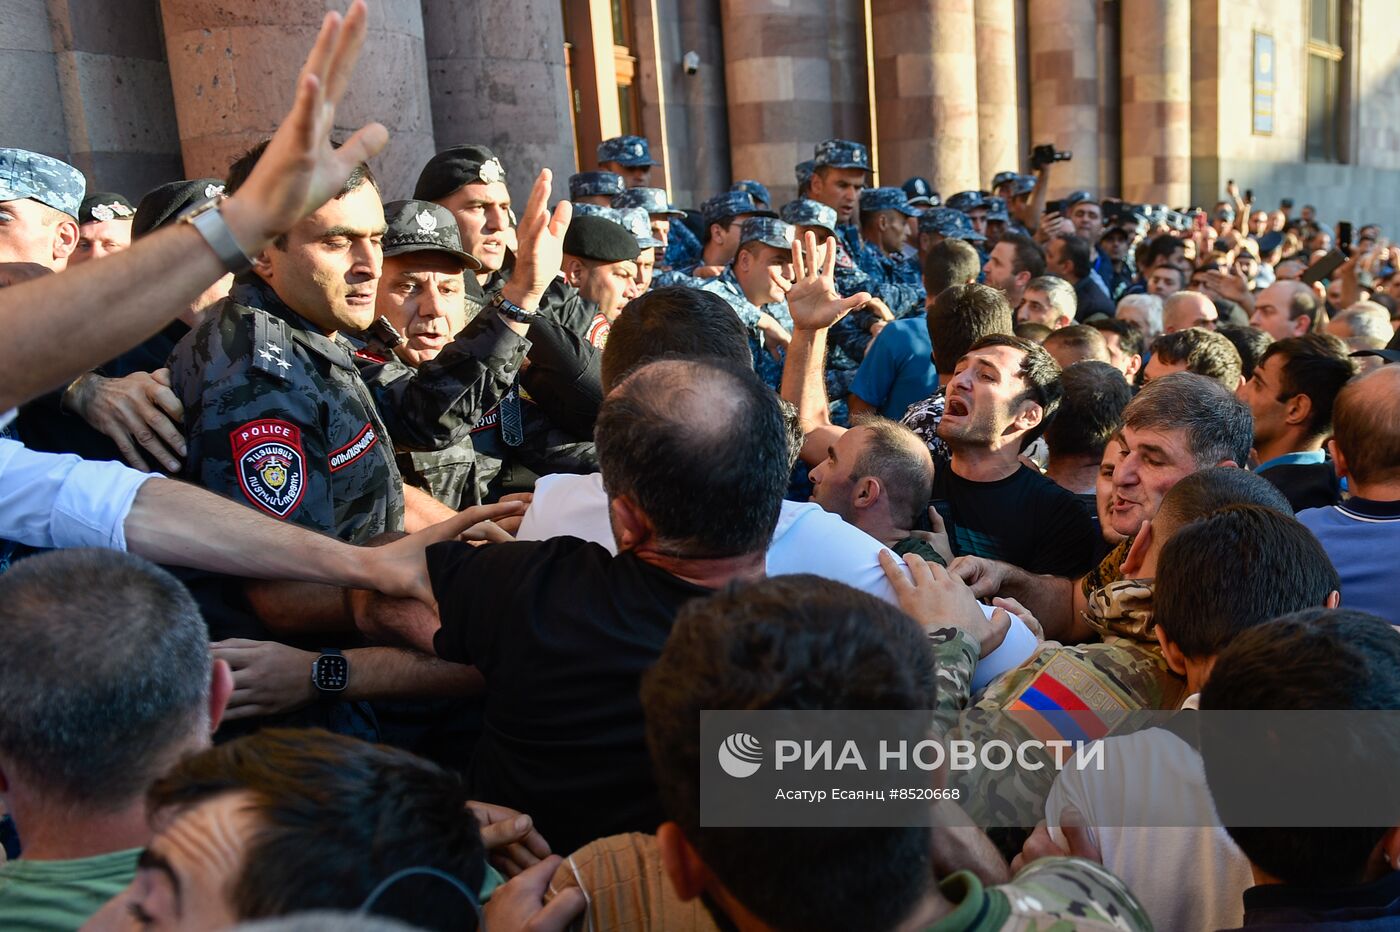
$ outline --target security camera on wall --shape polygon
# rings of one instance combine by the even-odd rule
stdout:
[[[682,65],[686,74],[694,75],[698,72],[701,62],[699,55],[694,51],[687,51],[682,58]]]

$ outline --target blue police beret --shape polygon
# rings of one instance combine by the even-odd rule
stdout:
[[[802,198],[794,200],[783,206],[779,215],[782,220],[795,226],[810,226],[823,228],[834,235],[838,221],[838,215],[834,208],[814,200]]]
[[[598,163],[614,162],[629,167],[648,167],[658,164],[650,157],[649,144],[644,137],[632,135],[626,135],[611,138],[602,142],[597,149]]]
[[[921,213],[917,208],[909,206],[907,197],[902,189],[890,187],[863,188],[859,200],[861,213],[868,213],[885,210],[896,210],[907,216],[917,216]]]
[[[0,202],[13,200],[32,199],[77,219],[86,188],[85,178],[79,170],[64,162],[46,155],[18,148],[0,148]]]
[[[756,241],[780,249],[790,249],[794,233],[792,225],[771,216],[754,216],[745,220],[741,228],[740,237],[740,244]]]
[[[637,187],[624,190],[613,198],[612,205],[616,209],[642,208],[652,215],[663,215],[676,218],[685,216],[684,212],[677,209],[670,204],[663,189],[650,187]]]
[[[872,170],[871,161],[868,149],[864,144],[855,141],[839,139],[829,139],[817,145],[814,154],[814,169],[824,167]]]
[[[576,199],[587,196],[616,196],[625,190],[625,183],[621,175],[608,171],[590,171],[573,174],[568,178],[569,198]]]

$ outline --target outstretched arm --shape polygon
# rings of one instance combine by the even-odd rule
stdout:
[[[65,383],[156,333],[227,271],[198,231],[183,223],[156,232],[104,262],[84,264],[57,275],[44,276],[0,290],[0,326],[8,336],[0,345],[0,412]],[[331,147],[329,134],[366,34],[365,0],[354,0],[345,16],[327,13],[320,34],[298,78],[295,101],[246,184],[219,208],[242,252],[251,255],[337,193],[355,166],[379,151],[387,143],[387,131],[376,122],[363,127],[338,148]]]

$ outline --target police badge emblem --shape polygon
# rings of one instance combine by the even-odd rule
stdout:
[[[299,427],[288,422],[274,419],[262,419],[245,424],[230,433],[233,461],[239,484],[245,495],[255,506],[277,518],[285,518],[299,505],[304,493],[305,477],[305,464]]]
[[[415,220],[421,233],[429,234],[433,233],[437,227],[437,220],[433,215],[430,210],[426,209],[415,215]]]
[[[505,176],[504,170],[498,159],[493,157],[481,164],[478,170],[478,176],[481,181],[488,184],[503,181]]]

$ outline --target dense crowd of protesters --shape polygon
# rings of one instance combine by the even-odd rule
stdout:
[[[1133,203],[1082,190],[1052,202],[1053,157],[942,199],[924,178],[873,188],[867,147],[832,138],[795,169],[800,197],[775,205],[762,181],[743,180],[689,210],[654,185],[647,139],[610,138],[566,188],[540,170],[525,204],[512,204],[505,178],[534,172],[471,142],[437,153],[408,192],[383,191],[367,163],[388,140],[377,123],[334,145],[328,135],[365,35],[366,6],[327,16],[282,126],[217,178],[177,180],[135,197],[91,191],[76,168],[36,152],[0,147],[0,408],[6,409],[0,455],[0,929],[322,929],[1386,929],[1400,927],[1400,813],[1373,827],[1152,826],[1141,814],[1184,799],[1211,809],[1226,754],[1197,724],[1196,710],[1400,710],[1400,612],[1394,599],[1400,526],[1400,253],[1378,225],[1259,207],[1233,183],[1208,210]],[[1108,766],[1094,774],[1033,767],[965,773],[932,827],[714,827],[702,815],[703,710],[927,710],[931,732],[979,741],[1101,740]],[[1129,728],[1134,712],[1171,714],[1164,728]]]

